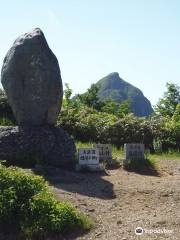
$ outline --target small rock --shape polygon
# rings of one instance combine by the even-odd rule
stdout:
[[[119,220],[117,222],[118,226],[120,224],[122,224],[122,222],[123,221]]]
[[[88,212],[95,212],[95,209],[93,208],[89,209],[88,208]]]
[[[166,224],[166,221],[165,220],[161,220],[156,222],[158,223],[156,224],[162,225]]]
[[[85,203],[81,203],[78,205],[83,206],[87,206],[87,204]]]
[[[162,197],[168,197],[169,195],[169,193],[167,192],[163,193],[162,192]]]
[[[103,233],[99,232],[98,233],[97,232],[95,236],[99,236]]]

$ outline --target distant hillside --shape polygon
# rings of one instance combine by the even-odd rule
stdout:
[[[99,94],[100,99],[103,100],[108,99],[106,98],[111,98],[115,101],[119,103],[121,103],[125,100],[129,100],[131,105],[131,108],[133,112],[136,116],[147,116],[151,114],[153,110],[150,101],[143,95],[142,91],[120,78],[118,73],[116,72],[115,72],[108,75],[97,82],[97,83],[100,87]]]

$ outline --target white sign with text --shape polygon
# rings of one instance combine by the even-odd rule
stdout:
[[[78,152],[79,162],[80,165],[98,165],[99,163],[99,150],[96,148],[80,148]]]
[[[106,160],[111,161],[112,159],[112,148],[111,144],[95,144],[94,147],[99,149],[99,158],[100,162],[102,160]]]
[[[144,144],[133,143],[129,144],[130,143],[124,145],[125,155],[125,160],[129,160],[133,159],[142,160],[144,159]]]

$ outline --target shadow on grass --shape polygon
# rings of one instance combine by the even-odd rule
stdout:
[[[34,172],[41,175],[52,185],[58,189],[60,189],[64,190],[68,192],[76,193],[84,195],[91,197],[94,197],[102,199],[112,199],[116,197],[114,192],[113,189],[113,184],[102,178],[108,174],[104,172],[79,172],[66,170],[52,167],[45,167],[42,171],[40,170],[41,171],[34,170]]]
[[[151,159],[145,159],[144,162],[136,163],[138,162],[130,162],[127,166],[123,166],[125,167],[123,168],[129,172],[134,172],[138,174],[149,176],[153,176],[160,177],[161,175],[157,165],[155,161]]]

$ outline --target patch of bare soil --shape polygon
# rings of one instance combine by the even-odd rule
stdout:
[[[75,206],[94,220],[94,227],[88,233],[77,236],[70,235],[64,239],[93,240],[121,240],[144,239],[148,240],[155,239],[162,240],[160,239],[180,240],[180,160],[168,159],[170,160],[159,160],[158,163],[160,167],[160,175],[154,174],[129,172],[122,169],[108,170],[106,174],[92,173],[78,173],[69,171],[59,170],[54,174],[49,177],[50,182],[54,188],[54,191],[59,199],[71,202]],[[142,227],[145,232],[139,236],[135,234],[136,227]]]

